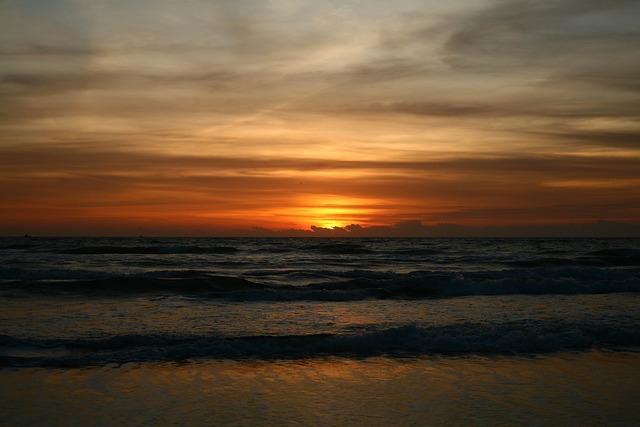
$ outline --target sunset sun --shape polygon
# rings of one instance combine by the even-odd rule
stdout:
[[[369,218],[374,217],[378,211],[371,206],[375,206],[375,200],[334,195],[314,195],[303,198],[301,202],[302,206],[294,211],[299,221],[305,224],[330,229],[343,227],[350,224],[363,223],[369,222]]]

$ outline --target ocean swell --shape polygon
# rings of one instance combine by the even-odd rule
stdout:
[[[640,348],[640,327],[634,319],[618,319],[618,326],[593,320],[571,321],[523,320],[496,324],[482,323],[465,323],[429,327],[410,325],[350,334],[320,334],[273,336],[217,336],[127,335],[95,339],[21,339],[0,335],[0,361],[7,366],[57,366],[61,367],[118,364],[135,361],[185,361],[199,358],[220,359],[259,358],[263,359],[324,357],[329,356],[352,357],[414,357],[428,355],[532,355],[566,351],[583,351],[593,349],[631,350]]]
[[[454,273],[425,271],[408,273],[340,272],[327,273],[326,280],[301,286],[262,282],[263,272],[257,272],[255,277],[238,277],[210,274],[194,271],[161,272],[137,275],[95,278],[88,274],[72,274],[78,280],[66,278],[64,272],[48,272],[42,275],[32,274],[31,280],[9,280],[0,285],[0,289],[14,293],[35,292],[53,295],[63,293],[123,297],[138,295],[178,294],[203,298],[219,298],[244,301],[290,301],[297,300],[320,301],[349,301],[369,299],[417,299],[483,295],[537,295],[550,294],[571,295],[630,292],[640,292],[640,268],[614,269],[565,267],[561,268],[512,269],[499,271]],[[37,280],[38,277],[57,277],[57,280]],[[22,274],[18,272],[13,275],[17,277]]]

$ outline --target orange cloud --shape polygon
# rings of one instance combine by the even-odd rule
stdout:
[[[341,8],[318,1],[276,2],[157,2],[152,14],[141,4],[114,5],[63,0],[34,7],[30,2],[8,2],[0,15],[2,68],[0,75],[0,234],[46,233],[51,234],[139,234],[137,229],[160,234],[217,234],[240,228],[325,230],[355,225],[385,234],[400,224],[458,223],[464,226],[493,226],[596,221],[600,219],[640,222],[638,172],[640,165],[637,82],[640,66],[631,53],[640,41],[634,17],[640,12],[637,2],[623,1],[602,5],[574,1],[551,5],[491,0],[472,6],[458,2],[437,3],[409,0],[390,7],[386,2],[350,3]]]

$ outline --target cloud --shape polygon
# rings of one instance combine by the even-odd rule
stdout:
[[[558,3],[482,0],[472,2],[376,1],[144,1],[82,2],[62,1],[3,2],[0,24],[5,30],[0,35],[0,190],[4,207],[26,211],[51,210],[90,217],[120,215],[120,220],[163,210],[177,224],[186,219],[228,226],[298,227],[291,217],[304,214],[317,218],[317,233],[361,234],[376,224],[381,234],[410,229],[419,234],[425,226],[411,220],[472,224],[512,221],[544,221],[546,214],[559,220],[629,219],[638,214],[635,182],[640,158],[637,93],[640,64],[636,56],[638,2],[617,0],[608,2],[570,0]],[[309,212],[315,207],[326,207],[336,221],[331,222]],[[349,224],[341,229],[322,229],[329,223]]]
[[[355,223],[345,227],[327,228],[312,226],[308,229],[298,229],[272,230],[258,227],[228,231],[223,235],[234,236],[259,237],[340,237],[363,238],[380,237],[403,238],[484,237],[531,237],[535,238],[546,237],[640,237],[640,223],[633,223],[614,221],[600,220],[592,222],[519,226],[506,226],[472,227],[451,223],[439,223],[432,225],[426,225],[418,220],[397,223],[392,226],[379,226],[363,227]]]
[[[562,66],[572,66],[571,62],[557,63],[559,59],[595,60],[590,56],[597,52],[613,58],[625,55],[625,46],[630,49],[636,44],[640,33],[630,16],[637,16],[639,11],[637,2],[630,0],[621,0],[608,2],[575,0],[558,3],[549,3],[526,0],[499,2],[494,6],[459,21],[445,45],[445,55],[453,64],[482,66],[506,67],[505,72],[513,66],[522,68],[552,62]]]
[[[353,111],[361,113],[393,114],[391,113],[409,114],[421,116],[454,117],[477,116],[490,116],[500,114],[514,114],[514,111],[498,110],[496,108],[486,104],[457,104],[453,102],[438,102],[427,101],[423,102],[397,102],[385,104],[372,104],[360,107],[352,107]]]
[[[0,75],[0,91],[6,96],[42,96],[91,89],[112,87],[118,81],[118,76],[112,74],[98,73],[85,73],[57,74],[45,73],[46,74],[27,73],[19,74],[10,74]]]
[[[318,172],[361,171],[375,174],[379,172],[380,178],[397,172],[399,178],[427,176],[431,178],[439,176],[446,177],[448,173],[455,177],[463,175],[508,176],[536,180],[544,177],[562,179],[609,177],[630,178],[637,170],[638,158],[632,157],[609,156],[605,154],[594,156],[551,154],[503,153],[481,156],[464,156],[459,154],[435,159],[341,159],[298,157],[293,155],[274,158],[267,156],[243,156],[241,152],[219,155],[153,152],[142,149],[136,150],[127,145],[119,146],[118,141],[87,141],[40,143],[0,147],[0,162],[5,170],[12,170],[17,173],[38,170],[74,172],[86,171],[130,174],[137,176],[143,173],[165,172],[169,175],[209,172],[214,175],[219,171],[266,173],[277,171]],[[580,134],[558,135],[565,138],[601,139],[605,141],[610,134]],[[633,148],[634,134],[615,134],[621,141]],[[223,138],[220,144],[227,145],[239,144],[243,141]],[[277,143],[268,139],[254,141],[256,145]],[[157,169],[157,165],[162,165],[162,170]]]
[[[595,131],[581,130],[583,131],[575,130],[577,131],[555,132],[548,132],[547,135],[557,140],[566,141],[574,143],[579,143],[583,145],[596,146],[623,149],[635,152],[636,154],[640,154],[640,130],[636,131],[630,131],[622,132],[593,130]],[[640,159],[635,160],[640,161]]]
[[[219,212],[216,217],[230,216],[246,223],[261,212],[270,217],[285,216],[292,218],[319,207],[339,210],[330,214],[345,221],[357,220],[372,223],[394,223],[401,219],[420,218],[424,220],[476,224],[489,222],[510,223],[540,222],[546,219],[592,220],[599,218],[629,220],[640,213],[640,207],[632,201],[640,199],[639,187],[632,184],[611,186],[610,182],[622,183],[637,175],[638,159],[631,157],[535,156],[484,158],[453,158],[434,161],[346,160],[322,160],[291,158],[255,158],[162,154],[146,152],[107,150],[105,144],[36,145],[0,150],[1,184],[0,194],[5,206],[41,206],[52,205],[91,208],[125,207],[129,211],[147,212],[160,209],[170,216],[181,212],[202,215]],[[414,221],[397,225],[402,230],[417,226]],[[357,227],[345,226],[346,233],[359,233]],[[565,181],[572,185],[554,185]]]

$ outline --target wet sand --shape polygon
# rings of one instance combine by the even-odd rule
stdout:
[[[640,425],[640,354],[631,352],[591,352],[529,357],[434,357],[414,359],[370,358],[366,359],[322,358],[296,360],[194,361],[187,363],[132,363],[116,366],[65,369],[7,368],[0,369],[0,424],[4,426],[177,425],[201,426],[222,425],[555,425]]]

